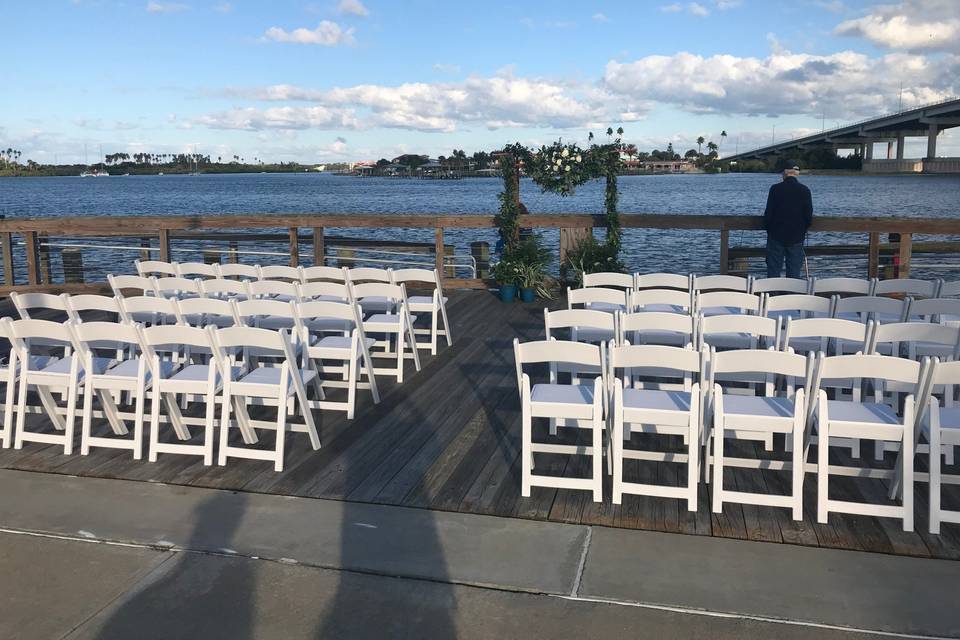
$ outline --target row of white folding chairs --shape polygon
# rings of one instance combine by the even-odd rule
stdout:
[[[429,296],[416,295],[407,296],[406,281],[320,282],[291,282],[280,280],[239,281],[219,278],[206,280],[195,278],[118,275],[111,275],[107,278],[116,296],[131,290],[147,295],[185,299],[193,297],[258,299],[263,298],[293,299],[298,300],[358,301],[366,314],[395,314],[402,305],[412,314],[429,314],[430,327],[414,328],[414,334],[430,336],[427,341],[418,341],[418,348],[430,350],[433,355],[437,354],[439,336],[444,336],[448,346],[452,346],[452,336],[447,315],[445,298],[438,282]],[[420,273],[419,278],[425,278],[434,271],[413,269],[404,271]]]
[[[583,287],[608,287],[634,291],[663,288],[690,291],[724,290],[748,293],[783,293],[829,295],[835,294],[854,295],[888,295],[895,294],[926,298],[960,296],[960,281],[946,282],[942,279],[930,280],[911,278],[898,278],[885,280],[839,277],[796,279],[792,278],[756,278],[752,276],[738,276],[722,274],[701,276],[693,274],[652,273],[648,274],[602,272],[583,275]]]
[[[713,511],[721,512],[724,501],[790,508],[794,519],[802,519],[802,486],[806,471],[818,473],[818,521],[826,522],[830,511],[901,518],[905,531],[913,528],[913,466],[921,416],[915,405],[932,408],[925,432],[937,426],[937,436],[930,436],[928,450],[939,451],[941,442],[959,443],[960,412],[953,410],[960,374],[956,363],[939,364],[936,358],[913,361],[880,355],[807,356],[776,350],[739,350],[724,352],[654,345],[601,345],[546,340],[514,345],[523,421],[522,495],[529,497],[532,485],[589,490],[598,502],[602,496],[601,460],[607,454],[608,472],[613,474],[613,502],[619,504],[623,492],[684,499],[692,512],[696,510],[700,466],[704,465],[704,478],[713,484]],[[836,476],[854,476],[896,480],[902,499],[900,505],[853,503],[829,499],[829,479]],[[902,449],[894,470],[867,468],[829,463],[830,446],[843,446],[854,437],[897,443]],[[723,483],[724,467],[790,471],[791,492],[784,496],[728,490]],[[676,487],[624,482],[623,460],[635,459],[688,464],[686,485]],[[781,433],[791,444],[789,461],[737,458],[725,453],[724,439],[760,440]],[[591,455],[594,470],[590,478],[566,478],[534,474],[534,453]],[[549,418],[551,434],[560,426],[591,429],[592,445],[572,445],[533,441],[532,418]],[[632,432],[682,436],[687,446],[687,454],[667,453],[626,448]],[[844,380],[851,386],[851,399],[830,400],[821,383]],[[549,382],[533,385],[524,365],[549,363]],[[939,410],[936,400],[926,403],[932,389],[946,387],[947,411]],[[756,383],[763,395],[742,395],[733,381]],[[574,367],[571,384],[559,384],[561,366]],[[808,447],[814,440],[818,445],[817,463],[808,463]],[[865,378],[874,382],[866,402],[860,385]],[[664,388],[663,376],[679,379],[679,388]],[[895,403],[893,391],[904,395],[902,405]],[[930,489],[939,491],[939,478],[933,478]],[[653,375],[658,381],[650,383],[639,379]]]
[[[314,450],[321,444],[311,408],[325,398],[316,369],[300,366],[296,358],[297,341],[286,332],[250,327],[201,328],[178,325],[145,326],[123,323],[1,319],[0,335],[13,345],[9,362],[2,368],[6,389],[2,437],[4,446],[21,448],[26,441],[63,445],[65,455],[72,453],[78,398],[82,394],[81,452],[86,455],[92,446],[131,449],[136,460],[142,456],[146,400],[151,400],[148,460],[155,461],[159,453],[176,453],[201,456],[206,465],[213,463],[215,423],[220,427],[218,461],[221,466],[231,457],[273,461],[276,471],[282,471],[286,430],[307,433]],[[44,413],[52,422],[54,433],[27,429],[26,413]],[[276,406],[276,421],[255,420],[248,412],[248,406]],[[161,403],[177,439],[170,443],[160,441]],[[256,448],[258,428],[277,431],[273,449]],[[113,435],[96,437],[91,430],[94,415],[107,418]],[[206,406],[202,418],[190,417],[180,410],[199,400]],[[115,399],[126,393],[133,397],[134,413],[121,411]],[[229,428],[238,427],[246,447],[229,443]],[[201,443],[191,443],[190,426],[202,427]],[[28,391],[35,388],[40,406],[28,406]],[[52,392],[67,396],[65,408],[58,407]],[[198,353],[210,354],[201,362],[195,361]],[[316,399],[310,399],[307,387],[314,389]],[[102,409],[94,413],[94,396]],[[37,351],[37,341],[44,341],[44,349]],[[215,415],[220,404],[219,423]]]

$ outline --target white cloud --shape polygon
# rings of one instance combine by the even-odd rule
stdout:
[[[335,22],[324,20],[314,29],[298,28],[291,31],[287,31],[279,27],[270,27],[262,37],[266,40],[285,43],[312,44],[331,47],[341,45],[354,45],[354,28],[345,29]]]
[[[359,0],[340,0],[340,1],[337,7],[337,12],[342,15],[353,15],[363,17],[369,15],[369,11],[363,3]]]
[[[843,0],[814,0],[813,5],[826,11],[839,14],[847,11],[847,7]]]
[[[765,58],[718,55],[707,57],[684,52],[668,56],[649,56],[630,62],[609,61],[604,76],[604,84],[609,91],[629,97],[675,105],[690,112],[759,115],[819,114],[826,111],[828,117],[843,118],[872,115],[896,109],[899,83],[904,85],[904,105],[921,104],[952,95],[960,88],[955,71],[960,65],[957,59],[938,61],[915,55],[900,53],[873,58],[861,53],[845,51],[823,56],[776,51]]]
[[[188,10],[190,6],[186,4],[174,2],[156,2],[151,0],[146,5],[146,11],[150,13],[174,13]]]
[[[742,7],[742,0],[714,0],[714,4],[718,10],[722,11]]]
[[[433,65],[433,69],[441,73],[455,75],[459,74],[461,70],[460,66],[455,64],[447,63],[436,63]]]
[[[598,12],[593,15],[592,18],[594,21],[601,22],[608,22],[611,20],[604,13]]]
[[[672,3],[674,4],[664,5],[660,7],[660,11],[664,13],[677,13],[683,11],[683,6],[678,3]]]
[[[221,13],[229,13],[233,11],[234,7],[232,3],[228,2],[221,2],[215,6],[214,10]]]
[[[842,22],[835,29],[835,34],[864,38],[876,45],[884,48],[917,51],[921,50],[960,51],[960,3],[956,0],[906,0],[897,4],[880,5],[873,8],[864,16]]]
[[[699,17],[705,17],[709,14],[709,10],[705,7],[696,2],[692,2],[688,4],[687,9],[690,14]]]
[[[660,6],[659,10],[663,13],[679,13],[685,11],[689,14],[698,17],[706,17],[710,13],[708,8],[697,2],[690,2],[685,5],[678,3],[674,3]],[[728,2],[731,0],[725,0]]]
[[[326,108],[321,106],[311,107],[292,107],[286,106],[261,109],[251,107],[234,109],[227,111],[206,115],[196,119],[193,123],[215,129],[259,130],[270,129],[356,129],[359,123],[352,115],[343,110]]]

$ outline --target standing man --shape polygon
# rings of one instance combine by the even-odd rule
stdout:
[[[783,172],[783,181],[770,187],[764,217],[764,227],[767,232],[766,261],[768,277],[780,277],[786,261],[786,276],[790,278],[802,278],[802,268],[804,257],[803,243],[806,233],[812,222],[813,213],[811,191],[798,181],[799,166],[791,161]]]

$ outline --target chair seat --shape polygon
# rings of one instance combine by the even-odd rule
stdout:
[[[304,323],[310,332],[314,333],[335,331],[348,331],[353,327],[353,323],[348,320],[336,318],[320,318],[315,318],[304,321]]]
[[[365,312],[386,311],[393,309],[396,305],[391,299],[381,296],[368,296],[359,300],[359,305]]]
[[[109,369],[99,377],[134,378],[138,375],[139,359],[129,359],[120,362]],[[178,365],[170,361],[160,361],[159,364],[162,378],[168,378]],[[146,371],[147,380],[151,376],[149,368]]]
[[[647,304],[638,309],[638,312],[650,312],[673,313],[686,313],[686,310],[682,307],[678,305],[662,304]]]
[[[410,306],[417,305],[421,305],[432,306],[434,300],[432,296],[408,296],[408,302]],[[449,301],[445,295],[442,299],[444,304]]]
[[[282,316],[264,316],[256,319],[256,326],[261,328],[274,330],[283,329],[292,329],[295,325],[295,319]]]
[[[69,374],[74,356],[58,359],[50,363],[45,367],[33,372],[35,373],[65,375]],[[92,360],[93,375],[97,375],[101,374],[108,369],[114,360],[107,358],[94,357]],[[81,362],[78,375],[81,379],[85,372]]]
[[[650,389],[640,389],[626,388],[623,392],[623,403],[625,409],[637,409],[678,412],[689,412],[691,404],[691,394],[687,392]]]
[[[205,364],[190,364],[172,375],[166,380],[174,382],[204,382],[208,379],[209,370],[211,365]],[[220,381],[220,371],[216,372],[216,381],[218,385]],[[233,367],[234,372],[240,372],[240,367]]]
[[[777,396],[773,397],[759,396],[729,395],[725,394],[723,400],[724,413],[728,415],[736,415],[753,416],[769,418],[794,418],[795,405],[792,399]]]
[[[722,306],[720,307],[707,307],[701,310],[702,316],[707,317],[721,315],[741,315],[745,313],[744,310],[736,307],[728,307]]]
[[[683,346],[691,342],[691,337],[688,333],[668,331],[661,331],[644,331],[640,332],[638,344],[649,345]]]
[[[232,384],[231,392],[238,393],[258,387],[275,388],[279,385],[282,371],[280,367],[259,367],[248,373]],[[315,371],[298,369],[290,371],[291,376],[288,381],[287,395],[292,395],[295,391],[292,375],[299,375],[304,385],[312,380],[316,375]]]
[[[956,406],[952,407],[944,407],[940,409],[940,421],[941,429],[947,429],[960,432],[960,407]]]
[[[859,423],[896,426],[901,424],[901,420],[890,406],[880,403],[863,403],[847,401],[830,400],[827,405],[830,421]]]
[[[321,349],[337,349],[350,350],[352,339],[350,336],[325,336],[310,346]],[[364,338],[368,349],[374,346],[377,341],[371,338]]]
[[[534,385],[531,391],[531,402],[538,403],[576,405],[592,405],[594,393],[593,386],[552,384],[543,383]]]
[[[624,305],[602,302],[592,302],[585,305],[588,309],[612,313],[616,311],[624,311]]]
[[[614,339],[614,332],[610,330],[591,327],[584,327],[580,328],[577,328],[577,340],[580,342],[588,342],[592,343],[597,342],[606,342]]]
[[[364,326],[371,330],[375,331],[377,325],[394,330],[399,326],[401,316],[398,314],[373,314],[364,320]],[[416,316],[411,316],[411,322],[416,322]]]

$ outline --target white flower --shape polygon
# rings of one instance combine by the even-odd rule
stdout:
[[[569,149],[565,148],[562,151],[561,155],[565,158],[569,156]]]
[[[565,171],[569,172],[571,169],[571,167],[569,165],[565,167]]]
[[[578,154],[575,158],[576,162],[581,162],[581,155]]]

